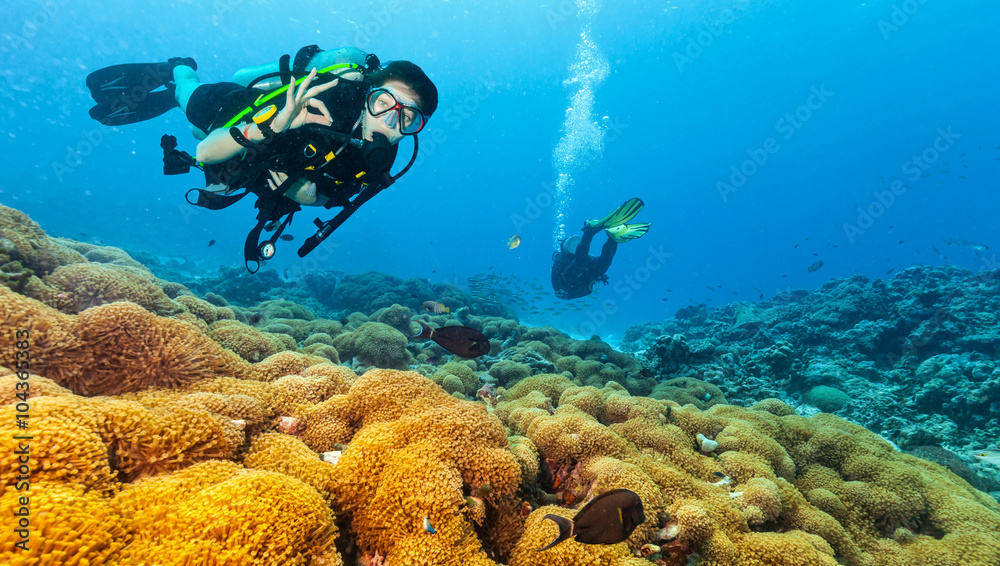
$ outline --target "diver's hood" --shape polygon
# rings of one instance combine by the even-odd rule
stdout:
[[[578,235],[574,235],[564,240],[562,244],[562,251],[571,254],[575,254],[578,246],[582,238]]]

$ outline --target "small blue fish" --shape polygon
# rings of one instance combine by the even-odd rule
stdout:
[[[436,532],[429,519],[429,517],[424,517],[423,522],[423,526],[424,530],[431,534],[435,534]]]

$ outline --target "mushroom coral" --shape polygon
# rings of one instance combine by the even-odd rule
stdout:
[[[63,265],[88,261],[79,253],[48,237],[38,224],[21,211],[0,205],[0,254],[0,258],[10,261],[17,261],[38,275],[44,275]]]
[[[516,506],[501,506],[504,501],[514,497],[521,482],[522,468],[507,447],[507,436],[501,423],[480,404],[457,400],[418,373],[387,370],[369,370],[354,383],[347,395],[328,400],[325,414],[312,413],[307,422],[341,420],[344,428],[359,427],[334,468],[335,478],[332,484],[336,508],[348,516],[361,547],[372,552],[379,551],[393,566],[413,564],[492,564],[482,549],[483,544],[474,533],[471,520],[462,512],[466,494],[490,484],[484,503],[492,510],[502,507],[509,511],[507,519],[516,513]],[[425,516],[438,532],[432,536],[421,526]],[[486,539],[502,535],[492,532],[489,520],[482,531]]]
[[[122,552],[120,564],[156,564],[173,565],[192,564],[259,565],[317,563],[317,557],[324,557],[327,564],[343,564],[333,545],[337,532],[332,513],[321,495],[307,484],[288,476],[268,471],[248,470],[230,462],[205,462],[171,474],[147,478],[126,486],[114,501],[115,506],[129,523],[133,540]]]
[[[92,262],[60,266],[42,280],[56,293],[47,303],[66,313],[75,314],[91,307],[121,301],[130,301],[152,312],[172,310],[173,306],[170,300],[157,283],[155,276],[146,268],[141,268]]]
[[[31,341],[31,370],[81,395],[109,395],[158,387],[178,387],[197,380],[220,376],[246,377],[251,374],[251,366],[201,333],[194,327],[182,321],[160,317],[132,303],[118,302],[91,308],[77,315],[66,315],[39,302],[0,287],[0,321],[5,327],[28,330]],[[3,333],[0,337],[0,353],[7,359],[14,359],[15,333]]]
[[[651,404],[647,398],[632,398],[608,384],[604,389],[565,387],[525,380],[512,401],[501,402],[495,412],[509,428],[533,441],[548,469],[547,483],[564,501],[573,502],[620,486],[640,493],[648,521],[627,541],[634,548],[645,542],[656,542],[678,565],[697,555],[699,566],[773,565],[790,566],[892,566],[913,564],[990,566],[1000,563],[1000,504],[937,465],[898,452],[875,434],[827,413],[803,418],[772,402],[755,410],[719,404],[705,411],[667,401]],[[536,534],[537,524],[530,517],[524,536],[513,553],[511,563],[550,564],[586,563],[589,557],[551,558],[528,553],[555,538],[553,525],[547,538]],[[718,441],[714,456],[701,453],[696,438],[699,434]]]
[[[0,563],[12,566],[24,566],[37,564],[70,565],[97,564],[117,564],[120,551],[128,542],[126,523],[109,502],[92,491],[86,491],[84,487],[67,483],[33,482],[29,490],[20,490],[8,485],[0,495],[0,521],[5,527],[0,533]],[[23,540],[14,530],[22,518],[27,519],[28,527],[27,550],[13,545]],[[25,508],[29,513],[27,518],[15,514]],[[23,506],[20,499],[28,497],[29,505]]]
[[[555,522],[544,518],[547,513],[572,519],[577,511],[552,505],[542,507],[532,512],[527,520],[524,534],[518,542],[513,552],[509,566],[574,566],[578,565],[611,566],[649,566],[650,562],[633,556],[626,544],[602,545],[591,545],[579,543],[573,538],[540,553],[536,551],[554,541],[559,533]]]

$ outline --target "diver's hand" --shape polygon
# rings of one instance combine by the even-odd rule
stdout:
[[[271,127],[276,133],[299,127],[306,123],[316,123],[326,125],[332,124],[332,118],[327,108],[323,102],[312,98],[337,85],[339,79],[335,79],[325,84],[310,88],[311,81],[318,75],[315,67],[306,78],[296,87],[290,85],[286,92],[286,104],[273,120]],[[321,116],[308,112],[309,107],[315,108],[320,112]]]

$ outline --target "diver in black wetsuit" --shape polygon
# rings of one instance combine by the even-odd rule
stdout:
[[[619,244],[643,236],[651,225],[647,223],[625,224],[637,215],[644,205],[639,198],[631,198],[620,207],[602,219],[586,221],[583,230],[583,236],[572,236],[562,241],[559,250],[552,255],[553,264],[551,274],[552,286],[558,298],[568,300],[586,296],[597,290],[600,283],[608,284],[607,272]],[[608,238],[597,258],[588,254],[593,237],[602,230],[606,231]]]
[[[218,211],[249,195],[256,197],[257,223],[245,239],[244,256],[248,270],[254,272],[275,254],[275,243],[301,206],[340,207],[341,211],[329,221],[314,220],[317,230],[297,251],[302,258],[336,230],[358,207],[395,182],[417,160],[418,135],[437,106],[437,88],[419,67],[404,60],[381,65],[377,57],[352,47],[323,51],[313,45],[300,49],[293,60],[288,54],[278,62],[240,70],[232,82],[204,84],[197,79],[197,65],[191,58],[173,58],[164,63],[114,65],[91,73],[86,80],[96,104],[89,113],[102,124],[118,126],[144,121],[180,106],[194,127],[197,138],[201,139],[194,156],[178,150],[174,136],[161,137],[165,174],[186,173],[192,166],[205,171],[206,189],[193,189],[184,196],[191,204]],[[397,153],[397,143],[412,135],[413,155],[399,174],[389,174]],[[274,234],[261,241],[264,230]]]

